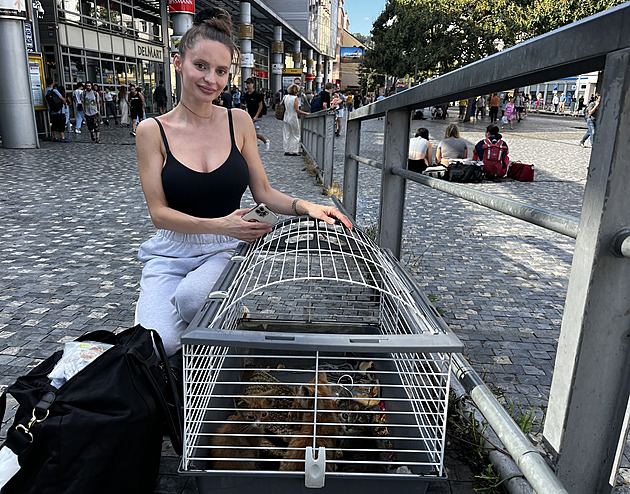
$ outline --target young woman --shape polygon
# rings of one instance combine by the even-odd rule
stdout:
[[[197,14],[192,27],[183,36],[173,63],[181,78],[182,87],[180,104],[167,114],[141,122],[137,129],[137,157],[141,183],[151,217],[158,230],[157,234],[141,246],[138,257],[144,264],[140,294],[136,311],[136,322],[159,331],[169,355],[175,354],[180,347],[180,336],[202,304],[231,256],[239,240],[251,242],[272,230],[269,223],[244,221],[241,217],[249,210],[239,208],[242,196],[248,186],[256,203],[264,203],[274,212],[284,214],[306,214],[333,224],[337,218],[350,228],[349,220],[334,207],[319,205],[285,195],[270,186],[258,153],[256,133],[251,119],[247,112],[237,109],[230,109],[212,104],[228,82],[229,70],[236,50],[232,40],[232,23],[226,11],[219,8],[211,8]]]
[[[418,128],[414,137],[410,139],[408,158],[408,170],[421,173],[428,167],[432,165],[432,146],[429,140],[429,131],[425,128]]]
[[[467,145],[466,141],[460,138],[459,130],[456,124],[449,124],[446,129],[445,133],[445,137],[438,145],[436,153],[436,162],[447,167],[449,166],[449,159],[463,159],[467,158]]]
[[[292,84],[287,88],[287,94],[283,99],[285,107],[285,113],[283,119],[283,133],[284,155],[299,156],[300,146],[300,125],[298,115],[301,114],[306,115],[308,113],[300,109],[298,100],[299,86]]]

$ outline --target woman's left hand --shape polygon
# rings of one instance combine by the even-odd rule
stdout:
[[[300,209],[305,209],[306,214],[316,219],[322,220],[332,225],[336,222],[336,219],[340,220],[348,229],[352,230],[352,224],[349,219],[334,206],[328,206],[310,203],[303,201],[300,205]]]

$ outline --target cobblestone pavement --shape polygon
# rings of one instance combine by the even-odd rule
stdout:
[[[61,344],[96,328],[113,330],[132,326],[141,268],[136,256],[139,245],[154,232],[142,194],[137,173],[134,139],[126,128],[102,127],[102,144],[93,144],[87,134],[69,134],[72,143],[43,142],[39,150],[0,150],[0,209],[4,224],[0,236],[0,385],[5,387],[57,349]],[[539,413],[547,402],[574,244],[574,240],[495,213],[412,183],[408,184],[403,261],[442,312],[446,321],[466,344],[466,352],[477,372],[517,409],[528,411],[535,406]],[[512,158],[536,164],[535,183],[509,182],[471,185],[482,190],[574,216],[579,216],[590,151],[577,145],[586,127],[581,119],[533,116],[504,133]],[[261,131],[271,139],[271,152],[260,152],[272,185],[289,194],[318,202],[329,201],[304,170],[303,158],[283,156],[281,122],[267,116]],[[361,167],[358,224],[370,226],[378,219],[379,170]],[[166,442],[157,493],[197,493],[192,479],[177,475],[178,459]],[[471,492],[470,474],[460,463],[447,457],[451,481],[430,487],[432,493]],[[363,124],[361,155],[377,159],[382,155],[383,121],[376,120]],[[435,150],[448,121],[412,121],[412,128],[427,126]],[[461,125],[463,136],[473,146],[482,136],[488,120]],[[335,179],[342,184],[343,137],[336,142],[337,164]],[[243,205],[254,204],[249,195]]]

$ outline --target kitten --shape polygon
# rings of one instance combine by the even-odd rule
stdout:
[[[368,406],[356,399],[340,399],[337,404],[339,415],[344,437],[339,441],[339,447],[342,452],[342,460],[352,463],[339,463],[339,470],[344,472],[375,473],[387,473],[389,460],[388,447],[387,441],[379,437],[378,432],[379,417],[382,413],[379,405],[373,406]],[[380,450],[378,451],[364,451],[366,450]],[[370,462],[368,463],[356,463],[358,462]]]
[[[264,432],[265,424],[269,419],[269,409],[273,407],[273,399],[244,396],[236,401],[236,412],[227,419],[228,421],[219,427],[211,443],[215,447],[211,452],[211,458],[236,458],[240,460],[213,460],[213,468],[219,470],[254,470],[258,467],[255,461],[259,456],[259,450],[252,448],[260,447]]]
[[[337,442],[336,436],[342,436],[342,427],[338,424],[339,419],[332,393],[325,372],[318,372],[317,385],[314,380],[300,387],[294,401],[293,409],[290,414],[295,421],[304,422],[299,428],[298,435],[290,439],[284,458],[305,460],[305,447],[313,446],[314,424],[314,418],[315,395],[318,399],[317,423],[315,448],[325,447],[327,456],[327,471],[334,471],[337,467],[330,461],[337,457],[333,450]],[[285,461],[280,464],[280,470],[289,471],[304,470],[304,462],[289,462]]]

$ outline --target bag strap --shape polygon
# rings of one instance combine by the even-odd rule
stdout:
[[[155,330],[149,330],[151,334],[157,354],[153,353],[149,358],[145,359],[140,353],[132,349],[129,353],[136,361],[139,370],[147,381],[159,406],[161,409],[174,450],[181,455],[183,446],[182,435],[183,427],[180,414],[181,404],[179,397],[172,370],[161,339]],[[166,376],[169,393],[175,408],[174,412],[172,412],[167,401],[149,367],[159,362],[162,364]]]
[[[0,449],[6,446],[19,456],[34,440],[33,434],[31,430],[34,424],[43,422],[49,416],[49,410],[56,398],[55,392],[50,391],[46,393],[34,407],[31,419],[27,424],[18,424],[10,429],[4,443],[0,445]],[[6,409],[6,391],[0,397],[0,419],[3,419]]]

